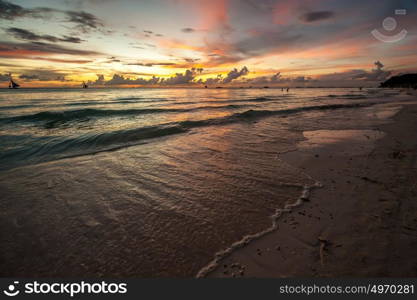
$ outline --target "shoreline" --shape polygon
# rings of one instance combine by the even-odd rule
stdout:
[[[319,182],[325,188],[313,190],[311,196],[320,198],[321,193],[330,185],[334,188],[340,186],[327,181],[328,177],[337,175],[330,164],[339,163],[347,170],[351,167],[339,144],[346,145],[356,161],[372,152],[374,139],[381,137],[379,127],[399,111],[401,103],[410,103],[410,97],[396,95],[391,98],[385,97],[376,105],[366,106],[350,105],[342,109],[324,110],[308,110],[302,113],[274,118],[251,119],[214,130],[210,127],[190,134],[179,135],[153,143],[90,156],[82,156],[18,168],[3,173],[1,183],[5,199],[2,203],[3,250],[1,259],[5,262],[3,273],[19,276],[66,276],[169,277],[203,277],[216,264],[247,252],[254,257],[238,258],[229,264],[245,276],[258,277],[293,276],[291,267],[317,263],[317,253],[329,250],[327,242],[335,243],[335,238],[321,235],[323,227],[334,218],[328,212],[327,205],[337,212],[340,208],[312,199],[305,188]],[[280,265],[280,271],[259,269],[258,265],[250,266],[251,261],[257,263],[268,255],[270,256],[263,265]],[[286,253],[281,262],[270,255],[273,248],[279,255],[285,247],[285,252],[299,252],[295,260]],[[310,240],[304,239],[307,233],[298,234],[301,239],[290,234],[296,230],[312,231]],[[284,209],[300,203],[304,204],[280,216]],[[361,175],[369,183],[376,180],[372,175]],[[311,254],[300,248],[299,244],[309,247]],[[354,211],[345,205],[341,211]],[[287,232],[285,236],[275,236],[282,231]],[[242,262],[242,267],[236,267],[237,260]],[[248,266],[248,271],[243,270],[243,263]],[[416,127],[405,124],[406,129]],[[333,152],[340,154],[332,158]],[[328,213],[325,219],[323,209]],[[314,211],[306,213],[307,208]],[[51,231],[51,226],[58,229]]]
[[[322,185],[318,182],[316,182],[312,185],[306,185],[303,189],[299,198],[295,202],[287,204],[281,209],[278,208],[274,214],[270,217],[272,222],[271,226],[264,230],[253,234],[247,235],[240,240],[234,243],[229,247],[224,250],[217,252],[214,257],[215,257],[212,261],[201,269],[199,271],[195,277],[198,278],[204,278],[212,272],[218,267],[222,260],[226,259],[230,255],[234,252],[248,244],[254,242],[258,239],[268,234],[273,232],[278,229],[278,224],[279,220],[285,213],[289,213],[294,208],[296,208],[302,205],[304,201],[308,201],[309,196],[311,192],[314,188],[318,188]]]
[[[363,129],[343,130],[347,136],[335,140],[331,130],[317,130],[319,134],[307,133],[306,140],[300,143],[298,150],[281,155],[282,160],[303,170],[316,180],[323,183],[323,188],[313,190],[309,199],[278,220],[278,229],[262,236],[218,261],[218,265],[207,277],[393,277],[408,277],[417,275],[417,258],[412,257],[417,249],[417,205],[412,200],[417,198],[417,184],[413,178],[417,178],[417,132],[413,129],[417,128],[417,104],[402,103],[402,108],[397,114],[388,112],[387,116],[390,121],[380,126],[372,126],[367,130]]]

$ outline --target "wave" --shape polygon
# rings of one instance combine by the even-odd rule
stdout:
[[[330,105],[308,106],[300,107],[291,109],[279,110],[249,110],[242,113],[237,113],[232,116],[233,118],[244,119],[251,119],[264,117],[276,115],[285,115],[302,112],[306,111],[321,110],[330,110],[346,108],[355,108],[369,106],[377,103],[355,103],[353,104],[334,104]]]
[[[274,97],[261,97],[242,99],[220,99],[212,100],[194,101],[174,102],[171,104],[176,105],[188,104],[203,103],[224,103],[245,102],[272,102],[280,100],[284,98],[290,97],[290,95],[280,95],[282,96]]]
[[[118,101],[122,101],[119,103],[123,103],[130,102],[128,103],[135,102],[161,102],[172,101],[171,99],[156,97],[146,97],[148,98],[140,97],[122,97],[118,98],[115,98],[115,103],[118,103]],[[136,100],[141,100],[139,101]]]
[[[10,110],[26,108],[31,108],[35,106],[30,104],[29,104],[27,105],[18,105],[6,106],[2,106],[1,105],[0,110]]]
[[[329,110],[347,108],[354,108],[370,106],[377,103],[365,103],[361,104],[340,104],[316,106],[311,106],[282,110],[253,110],[251,109],[241,113],[234,113],[228,116],[216,118],[212,118],[201,120],[192,120],[168,123],[154,126],[131,129],[98,134],[84,141],[96,145],[102,145],[123,143],[146,139],[159,137],[172,134],[183,133],[195,128],[208,126],[225,125],[232,123],[245,121],[246,120],[252,120],[275,115],[287,115],[306,111],[319,110]]]
[[[102,105],[106,105],[125,104],[146,103],[151,102],[170,102],[173,100],[165,99],[161,98],[160,100],[145,100],[138,102],[125,99],[126,100],[108,101],[101,101],[103,100],[77,102],[67,103],[63,104],[63,106],[86,106],[91,105],[93,106],[98,105],[96,106]]]
[[[261,102],[265,101],[276,100],[277,99],[270,99],[262,97],[260,98],[256,98],[236,100],[224,100],[188,101],[181,101],[177,102],[177,101],[171,99],[159,98],[150,98],[146,99],[138,97],[134,98],[117,98],[114,100],[107,101],[97,100],[64,103],[59,105],[54,105],[54,107],[67,106],[96,106],[105,105],[128,104],[142,103],[157,102],[171,102],[170,105],[186,105],[191,104],[214,103],[240,102]],[[40,107],[40,105],[36,106],[37,105],[25,105],[24,107]],[[20,106],[11,106],[11,109],[16,108],[20,108]],[[166,105],[166,103],[161,103],[161,105]],[[133,101],[139,99],[142,101]]]
[[[191,108],[157,108],[135,109],[121,109],[117,110],[105,109],[96,109],[90,108],[74,110],[54,111],[46,111],[37,113],[11,117],[0,118],[0,123],[25,122],[46,122],[46,126],[50,128],[58,124],[70,122],[70,121],[81,120],[85,121],[87,119],[103,117],[128,116],[135,116],[147,114],[166,113],[180,113],[197,111],[202,110],[231,109],[237,109],[247,107],[250,105],[222,105],[220,106],[202,106]]]
[[[154,113],[165,112],[170,112],[171,110],[164,109],[136,109],[120,110],[98,109],[87,108],[87,109],[72,110],[58,111],[46,111],[33,114],[24,115],[0,119],[1,122],[26,121],[68,121],[76,119],[81,119],[90,117],[111,116],[123,115],[140,114]],[[176,110],[172,110],[173,111],[178,111]]]
[[[115,98],[115,101],[92,100],[72,102],[64,102],[59,104],[49,105],[43,105],[31,104],[23,105],[1,106],[0,110],[10,110],[30,108],[42,108],[57,109],[69,107],[82,107],[91,106],[91,108],[72,109],[59,111],[47,111],[33,114],[4,118],[0,118],[0,123],[18,121],[43,121],[41,120],[61,121],[65,122],[80,118],[109,116],[153,113],[168,112],[183,112],[192,111],[192,109],[175,110],[159,109],[159,107],[166,105],[162,102],[172,102],[168,105],[177,106],[182,105],[205,104],[214,104],[260,102],[277,101],[279,98],[257,97],[258,98],[240,99],[206,100],[200,101],[178,101],[162,98],[124,97],[126,98]],[[148,103],[154,102],[154,107],[147,109],[130,109],[124,110],[122,109],[116,110],[99,109],[95,107],[122,104]],[[223,106],[206,106],[195,108],[197,109],[235,108],[247,106],[247,104],[232,104]],[[282,95],[280,98],[289,97],[287,95]],[[133,101],[135,100],[142,100],[140,101]]]
[[[368,97],[364,94],[346,94],[340,95],[331,94],[327,95],[328,98],[332,98],[347,99],[355,100],[356,99],[365,99]]]
[[[0,169],[11,168],[21,164],[36,163],[64,158],[83,155],[87,155],[107,151],[111,151],[144,143],[151,139],[183,133],[201,127],[223,125],[239,122],[251,121],[269,116],[280,115],[284,116],[307,111],[320,110],[332,110],[337,109],[365,107],[379,103],[377,101],[372,103],[340,104],[316,106],[309,106],[283,110],[254,110],[250,109],[240,113],[234,113],[228,116],[201,120],[192,120],[168,123],[152,126],[98,133],[89,133],[81,135],[65,137],[63,136],[32,138],[31,142],[26,144],[20,144],[19,148],[7,147],[0,152]],[[41,114],[36,117],[45,117],[49,118],[49,114]],[[17,135],[14,139],[20,139]]]

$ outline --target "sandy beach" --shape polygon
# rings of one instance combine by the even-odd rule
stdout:
[[[314,131],[304,132],[305,140],[298,144],[297,150],[281,155],[281,159],[304,170],[322,184],[321,188],[314,189],[309,197],[301,205],[282,215],[278,222],[278,229],[248,244],[218,262],[218,267],[206,276],[214,277],[415,277],[417,273],[417,259],[415,255],[417,245],[417,104],[404,103],[399,106],[386,107],[379,112],[380,116],[389,117],[385,123],[377,123],[360,126],[345,123],[345,128],[340,130],[329,130],[324,126]]]
[[[184,101],[190,90],[166,90],[164,99],[157,98],[161,91],[126,90],[122,96],[119,90],[106,91],[107,101],[102,100],[103,91],[90,91],[90,109],[73,108],[84,105],[83,94],[76,94],[59,103],[61,111],[57,111],[56,97],[67,98],[68,91],[51,92],[22,96],[19,108],[10,108],[17,100],[2,103],[14,115],[3,118],[2,154],[0,218],[1,276],[50,277],[186,278],[212,276],[216,277],[373,276],[415,276],[416,222],[415,206],[416,186],[416,98],[407,91],[382,89],[299,89],[287,94],[276,90],[194,90],[195,101]]]

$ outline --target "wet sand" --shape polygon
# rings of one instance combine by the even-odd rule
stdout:
[[[310,109],[284,114],[259,117],[253,112],[234,123],[203,127],[184,133],[117,150],[73,157],[11,169],[0,173],[1,200],[0,205],[0,275],[4,277],[151,277],[240,276],[274,277],[287,276],[404,276],[415,273],[415,264],[411,262],[415,248],[416,216],[410,200],[416,197],[415,175],[416,107],[408,105],[416,99],[402,94],[397,96],[366,100],[377,104],[358,106],[356,102],[343,107],[331,105],[324,109]],[[294,202],[302,205],[278,217],[272,227],[269,216]],[[218,262],[219,255],[226,258],[214,273],[206,273],[215,257]],[[402,106],[407,107],[392,122],[390,118],[400,111]],[[314,187],[321,182],[322,188]]]
[[[322,188],[315,189],[302,205],[283,215],[278,221],[278,229],[246,245],[220,261],[217,268],[206,277],[411,277],[417,276],[417,185],[417,104],[404,104],[399,113],[392,109],[381,111],[380,116],[393,118],[386,124],[357,129],[329,130],[325,128],[315,131],[304,132],[305,140],[299,143],[297,150],[281,155],[280,159],[303,170],[322,184]]]

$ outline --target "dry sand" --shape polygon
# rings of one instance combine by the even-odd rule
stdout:
[[[304,133],[306,140],[300,143],[297,151],[284,154],[279,157],[285,161],[304,170],[315,179],[320,181],[324,187],[314,190],[309,198],[300,206],[285,214],[278,220],[279,229],[260,238],[237,250],[222,260],[219,265],[208,277],[292,277],[296,276],[313,277],[417,277],[417,178],[417,104],[403,104],[401,111],[392,117],[392,122],[366,130],[318,130]],[[387,110],[381,113],[386,117],[394,115],[393,110]]]

